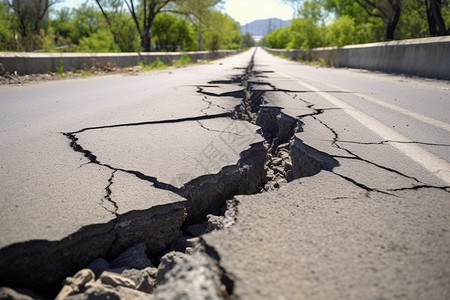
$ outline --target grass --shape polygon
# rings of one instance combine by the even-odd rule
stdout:
[[[142,71],[147,72],[145,71],[160,70],[170,67],[167,65],[158,58],[150,64],[149,65],[144,63],[145,62],[139,62],[139,64],[142,68]]]
[[[176,67],[180,67],[185,66],[191,64],[191,59],[187,54],[183,54],[178,60],[174,60],[172,63],[172,65]]]
[[[155,70],[160,70],[168,68],[169,66],[180,67],[181,67],[192,64],[191,58],[187,54],[183,54],[178,60],[173,60],[171,64],[169,65],[168,65],[163,62],[158,58],[150,64],[146,64],[143,62],[139,62],[139,64],[142,68],[143,72]]]
[[[58,75],[62,76],[64,73],[64,65],[62,59],[59,59],[59,65],[56,67]]]

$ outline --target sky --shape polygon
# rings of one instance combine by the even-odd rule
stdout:
[[[285,20],[291,20],[293,15],[293,10],[291,6],[284,4],[282,0],[226,0],[223,5],[224,11],[230,16],[237,21],[242,25],[244,25],[258,19],[265,19],[275,17]]]
[[[291,20],[293,15],[293,10],[291,6],[284,4],[282,0],[223,0],[223,4],[221,4],[222,10],[242,25],[244,25],[258,19],[263,19],[275,17],[285,20]],[[73,8],[76,7],[85,2],[85,0],[64,0],[54,8],[58,9],[65,6]],[[96,2],[92,1],[90,2],[94,3]]]

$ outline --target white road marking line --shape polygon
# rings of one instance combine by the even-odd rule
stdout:
[[[355,93],[355,95],[360,97],[368,101],[378,105],[383,106],[387,108],[408,116],[412,117],[418,120],[431,125],[445,130],[450,132],[450,124],[419,114],[393,104],[387,103],[371,96],[366,95],[359,93]]]
[[[290,76],[278,71],[274,71],[284,77],[296,80],[302,85],[315,92],[319,95],[324,98],[337,107],[342,109],[351,117],[385,140],[401,141],[407,143],[390,143],[390,145],[396,148],[410,158],[422,166],[430,172],[442,180],[443,180],[446,185],[450,185],[450,163],[442,159],[414,144],[413,144],[411,140],[366,114],[358,110],[354,107],[346,103],[329,93],[321,91],[313,86],[310,85]]]
[[[445,130],[450,132],[450,124],[428,117],[418,113],[413,112],[399,106],[385,102],[381,100],[371,96],[360,93],[354,93],[350,90],[339,87],[332,84],[325,83],[332,88],[342,92],[352,93],[354,95],[364,99],[377,105],[382,106],[400,113],[414,118],[418,120],[431,125]],[[309,79],[315,81],[317,80]]]

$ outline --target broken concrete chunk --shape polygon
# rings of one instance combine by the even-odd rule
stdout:
[[[210,214],[208,215],[207,216],[207,225],[206,230],[205,232],[207,233],[212,231],[215,230],[223,229],[224,227],[224,217],[222,216],[217,216]]]
[[[274,166],[280,166],[282,164],[283,160],[284,159],[276,157],[274,158],[273,158],[272,162]]]
[[[32,291],[17,289],[19,290],[14,290],[10,288],[4,287],[0,287],[0,299],[3,300],[33,300],[40,299],[40,298],[35,296]]]
[[[281,165],[281,166],[274,167],[274,171],[277,173],[284,174],[285,168],[285,167]]]
[[[182,255],[177,258],[178,262],[175,263],[169,271],[164,273],[164,282],[157,286],[154,294],[156,299],[223,299],[221,277],[221,272],[217,265],[217,261],[214,260],[199,247],[196,247],[192,255]]]
[[[75,294],[80,291],[74,291],[73,287],[69,285],[64,285],[60,292],[58,294],[55,300],[63,300],[67,299],[68,296]],[[1,299],[3,299],[2,297]]]
[[[132,300],[136,299],[149,300],[154,299],[153,296],[139,291],[121,286],[117,286],[116,288],[106,285],[102,285],[101,283],[97,282],[87,284],[85,292],[70,296],[65,299],[70,300],[89,300],[93,299],[98,300]]]
[[[175,265],[180,263],[186,255],[180,252],[173,251],[168,253],[161,258],[156,279],[158,284],[165,283],[168,279],[168,273]]]
[[[109,264],[111,268],[124,268],[133,269],[131,268],[138,269],[144,269],[148,267],[154,267],[153,263],[150,260],[147,256],[145,252],[146,251],[146,247],[144,243],[140,243],[130,248],[121,254]]]
[[[99,279],[101,283],[115,287],[120,286],[128,288],[136,289],[136,283],[132,280],[122,276],[115,273],[104,271],[106,272],[103,272]]]
[[[65,300],[87,300],[91,299],[102,300],[121,300],[119,293],[112,287],[103,285],[99,283],[95,282],[90,282],[92,283],[87,284],[85,292],[66,297]]]
[[[289,143],[285,143],[278,145],[279,152],[280,150],[281,152],[283,148],[284,149],[289,150],[290,148],[290,143],[288,142]]]
[[[134,281],[136,285],[136,289],[145,293],[152,293],[155,285],[157,272],[157,269],[150,267],[142,270],[132,269],[126,270],[122,272],[121,276],[130,279]]]
[[[289,160],[290,160],[290,154],[286,151],[280,151],[278,155],[280,155],[278,156],[284,160],[284,161]]]
[[[55,299],[56,300],[61,300],[65,299],[69,296],[78,293],[83,292],[85,289],[87,284],[92,282],[95,280],[95,276],[92,270],[88,269],[83,269],[78,272],[72,277],[67,277],[64,281],[64,285],[63,287]]]
[[[89,282],[95,280],[95,276],[93,272],[89,269],[83,269],[76,273],[73,278],[68,277],[66,280],[67,283],[74,287],[81,289]]]
[[[120,286],[119,285],[116,289],[116,290],[120,297],[120,300],[151,300],[155,298],[152,295],[139,291]]]
[[[267,180],[269,180],[269,181],[274,179],[275,177],[274,171],[272,169],[268,169],[266,175]]]

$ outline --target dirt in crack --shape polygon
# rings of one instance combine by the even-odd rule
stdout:
[[[259,191],[261,192],[274,190],[300,176],[296,176],[293,171],[293,165],[291,153],[291,147],[293,143],[294,134],[298,131],[301,124],[299,117],[295,118],[281,112],[281,108],[272,106],[266,105],[264,98],[266,92],[274,92],[285,93],[293,91],[282,90],[270,83],[254,80],[261,77],[261,71],[254,71],[254,54],[249,64],[244,73],[228,80],[215,81],[211,81],[207,85],[198,87],[198,92],[206,96],[210,96],[218,98],[223,97],[232,97],[241,98],[242,102],[236,106],[232,114],[232,118],[249,122],[253,124],[258,125],[261,129],[261,134],[265,141],[266,155],[264,166],[265,175],[259,186]],[[220,85],[236,85],[236,91],[219,94],[208,91],[208,87],[220,88]]]

